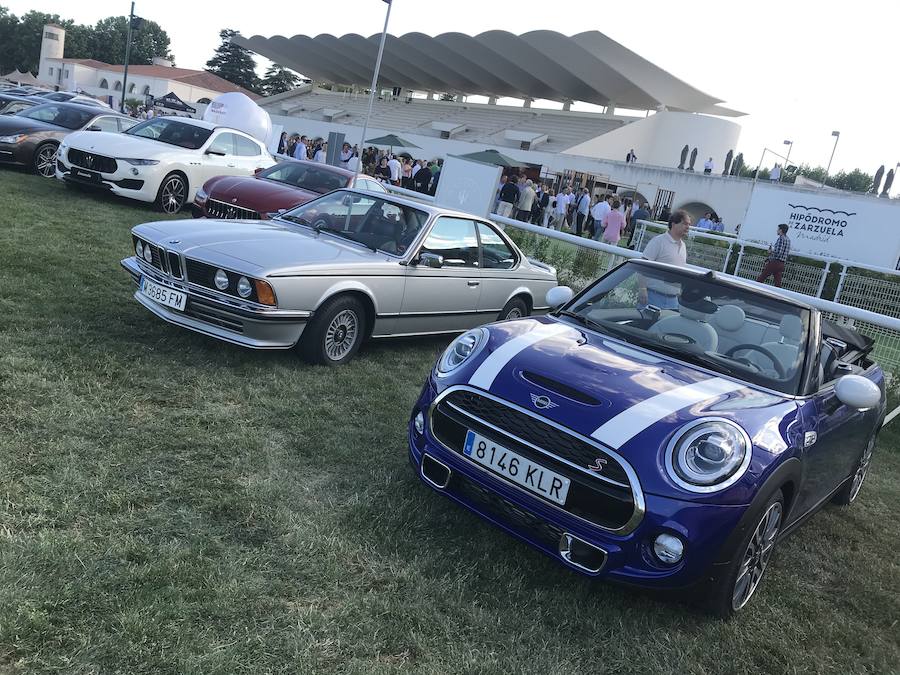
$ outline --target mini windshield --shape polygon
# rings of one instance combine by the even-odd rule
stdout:
[[[171,145],[193,150],[201,148],[209,138],[213,130],[169,118],[156,118],[137,124],[123,133],[154,140]]]
[[[324,194],[333,190],[343,188],[348,186],[349,177],[322,167],[312,166],[296,162],[282,162],[258,174],[258,178],[263,178],[286,184],[320,194]]]
[[[382,251],[394,255],[403,255],[415,240],[429,217],[426,212],[391,202],[373,195],[344,191],[336,191],[311,201],[284,214],[279,218],[321,231],[325,231],[355,242],[374,250]]]
[[[39,121],[72,130],[81,128],[91,120],[98,113],[85,111],[77,108],[56,104],[41,104],[19,112],[15,116]]]
[[[627,263],[588,288],[558,313],[598,332],[787,394],[798,394],[806,350],[810,313],[806,309],[744,289],[725,284],[711,278],[634,263]]]

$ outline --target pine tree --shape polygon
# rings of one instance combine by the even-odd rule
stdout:
[[[297,87],[301,78],[291,71],[274,62],[266,71],[262,84],[263,93],[267,96],[271,96],[289,91]]]
[[[215,52],[214,56],[206,64],[206,70],[255,93],[261,93],[260,81],[255,72],[256,65],[251,52],[231,42],[230,38],[237,34],[237,30],[225,29],[219,32],[222,42]]]

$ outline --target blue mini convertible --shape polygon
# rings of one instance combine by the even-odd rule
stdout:
[[[874,342],[790,295],[711,272],[633,260],[618,267],[573,298],[570,289],[556,288],[548,292],[549,316],[500,322],[464,333],[450,345],[435,366],[412,413],[409,428],[410,459],[424,483],[582,574],[658,589],[689,589],[715,614],[726,618],[745,606],[758,587],[777,542],[828,501],[849,505],[860,491],[885,412],[884,373],[870,356]]]

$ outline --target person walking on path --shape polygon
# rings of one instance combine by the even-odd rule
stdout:
[[[509,218],[513,218],[513,209],[519,198],[519,190],[516,184],[513,180],[509,180],[501,185],[499,196],[499,201],[497,211],[498,215]]]
[[[576,214],[575,216],[576,220],[575,235],[580,237],[582,234],[584,224],[590,209],[591,196],[588,190],[585,186],[580,194],[575,208]]]
[[[684,240],[690,229],[692,217],[685,211],[680,209],[671,213],[668,222],[668,231],[654,237],[648,244],[643,253],[644,259],[685,267],[687,263],[686,247]],[[650,278],[639,276],[638,307],[651,305],[661,309],[678,310],[678,294],[680,290],[678,286]]]
[[[614,199],[611,210],[607,212],[602,221],[603,228],[602,241],[607,244],[616,245],[621,237],[625,224],[625,217],[619,209],[620,203],[618,199]]]
[[[556,230],[560,230],[566,228],[565,223],[566,215],[571,195],[570,192],[571,188],[567,187],[556,195],[556,204],[554,212],[554,219],[551,227]]]
[[[758,282],[765,282],[769,276],[773,276],[773,282],[776,287],[782,287],[782,277],[789,254],[791,245],[790,240],[787,236],[788,225],[784,223],[778,225],[777,231],[778,233],[776,240],[769,246],[767,259],[763,268],[756,280]]]
[[[536,195],[533,185],[533,181],[528,179],[521,188],[517,205],[516,219],[523,222],[527,222],[530,218]]]

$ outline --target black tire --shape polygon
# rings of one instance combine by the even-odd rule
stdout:
[[[850,477],[832,498],[832,502],[838,505],[847,506],[853,503],[857,497],[865,480],[871,462],[871,458],[874,451],[877,439],[877,431],[873,433],[866,446],[861,453],[856,465],[853,476]]]
[[[188,185],[184,176],[178,173],[171,173],[164,178],[160,185],[155,202],[156,208],[165,213],[170,214],[178,213],[184,206],[187,199],[188,189]]]
[[[525,317],[529,315],[527,303],[520,297],[511,298],[499,314],[497,320],[500,321],[511,319],[517,319]]]
[[[343,295],[330,299],[318,309],[303,334],[300,344],[300,352],[309,363],[331,366],[341,365],[352,359],[366,336],[367,320],[366,309],[361,301],[349,295]]]
[[[747,531],[735,548],[731,561],[710,583],[705,608],[712,614],[723,619],[729,619],[737,612],[745,608],[762,581],[784,523],[785,508],[783,494],[780,489],[773,493],[750,521]]]
[[[32,169],[36,174],[45,178],[51,178],[55,177],[56,169],[56,157],[58,146],[53,143],[42,143],[35,151],[32,163]]]

